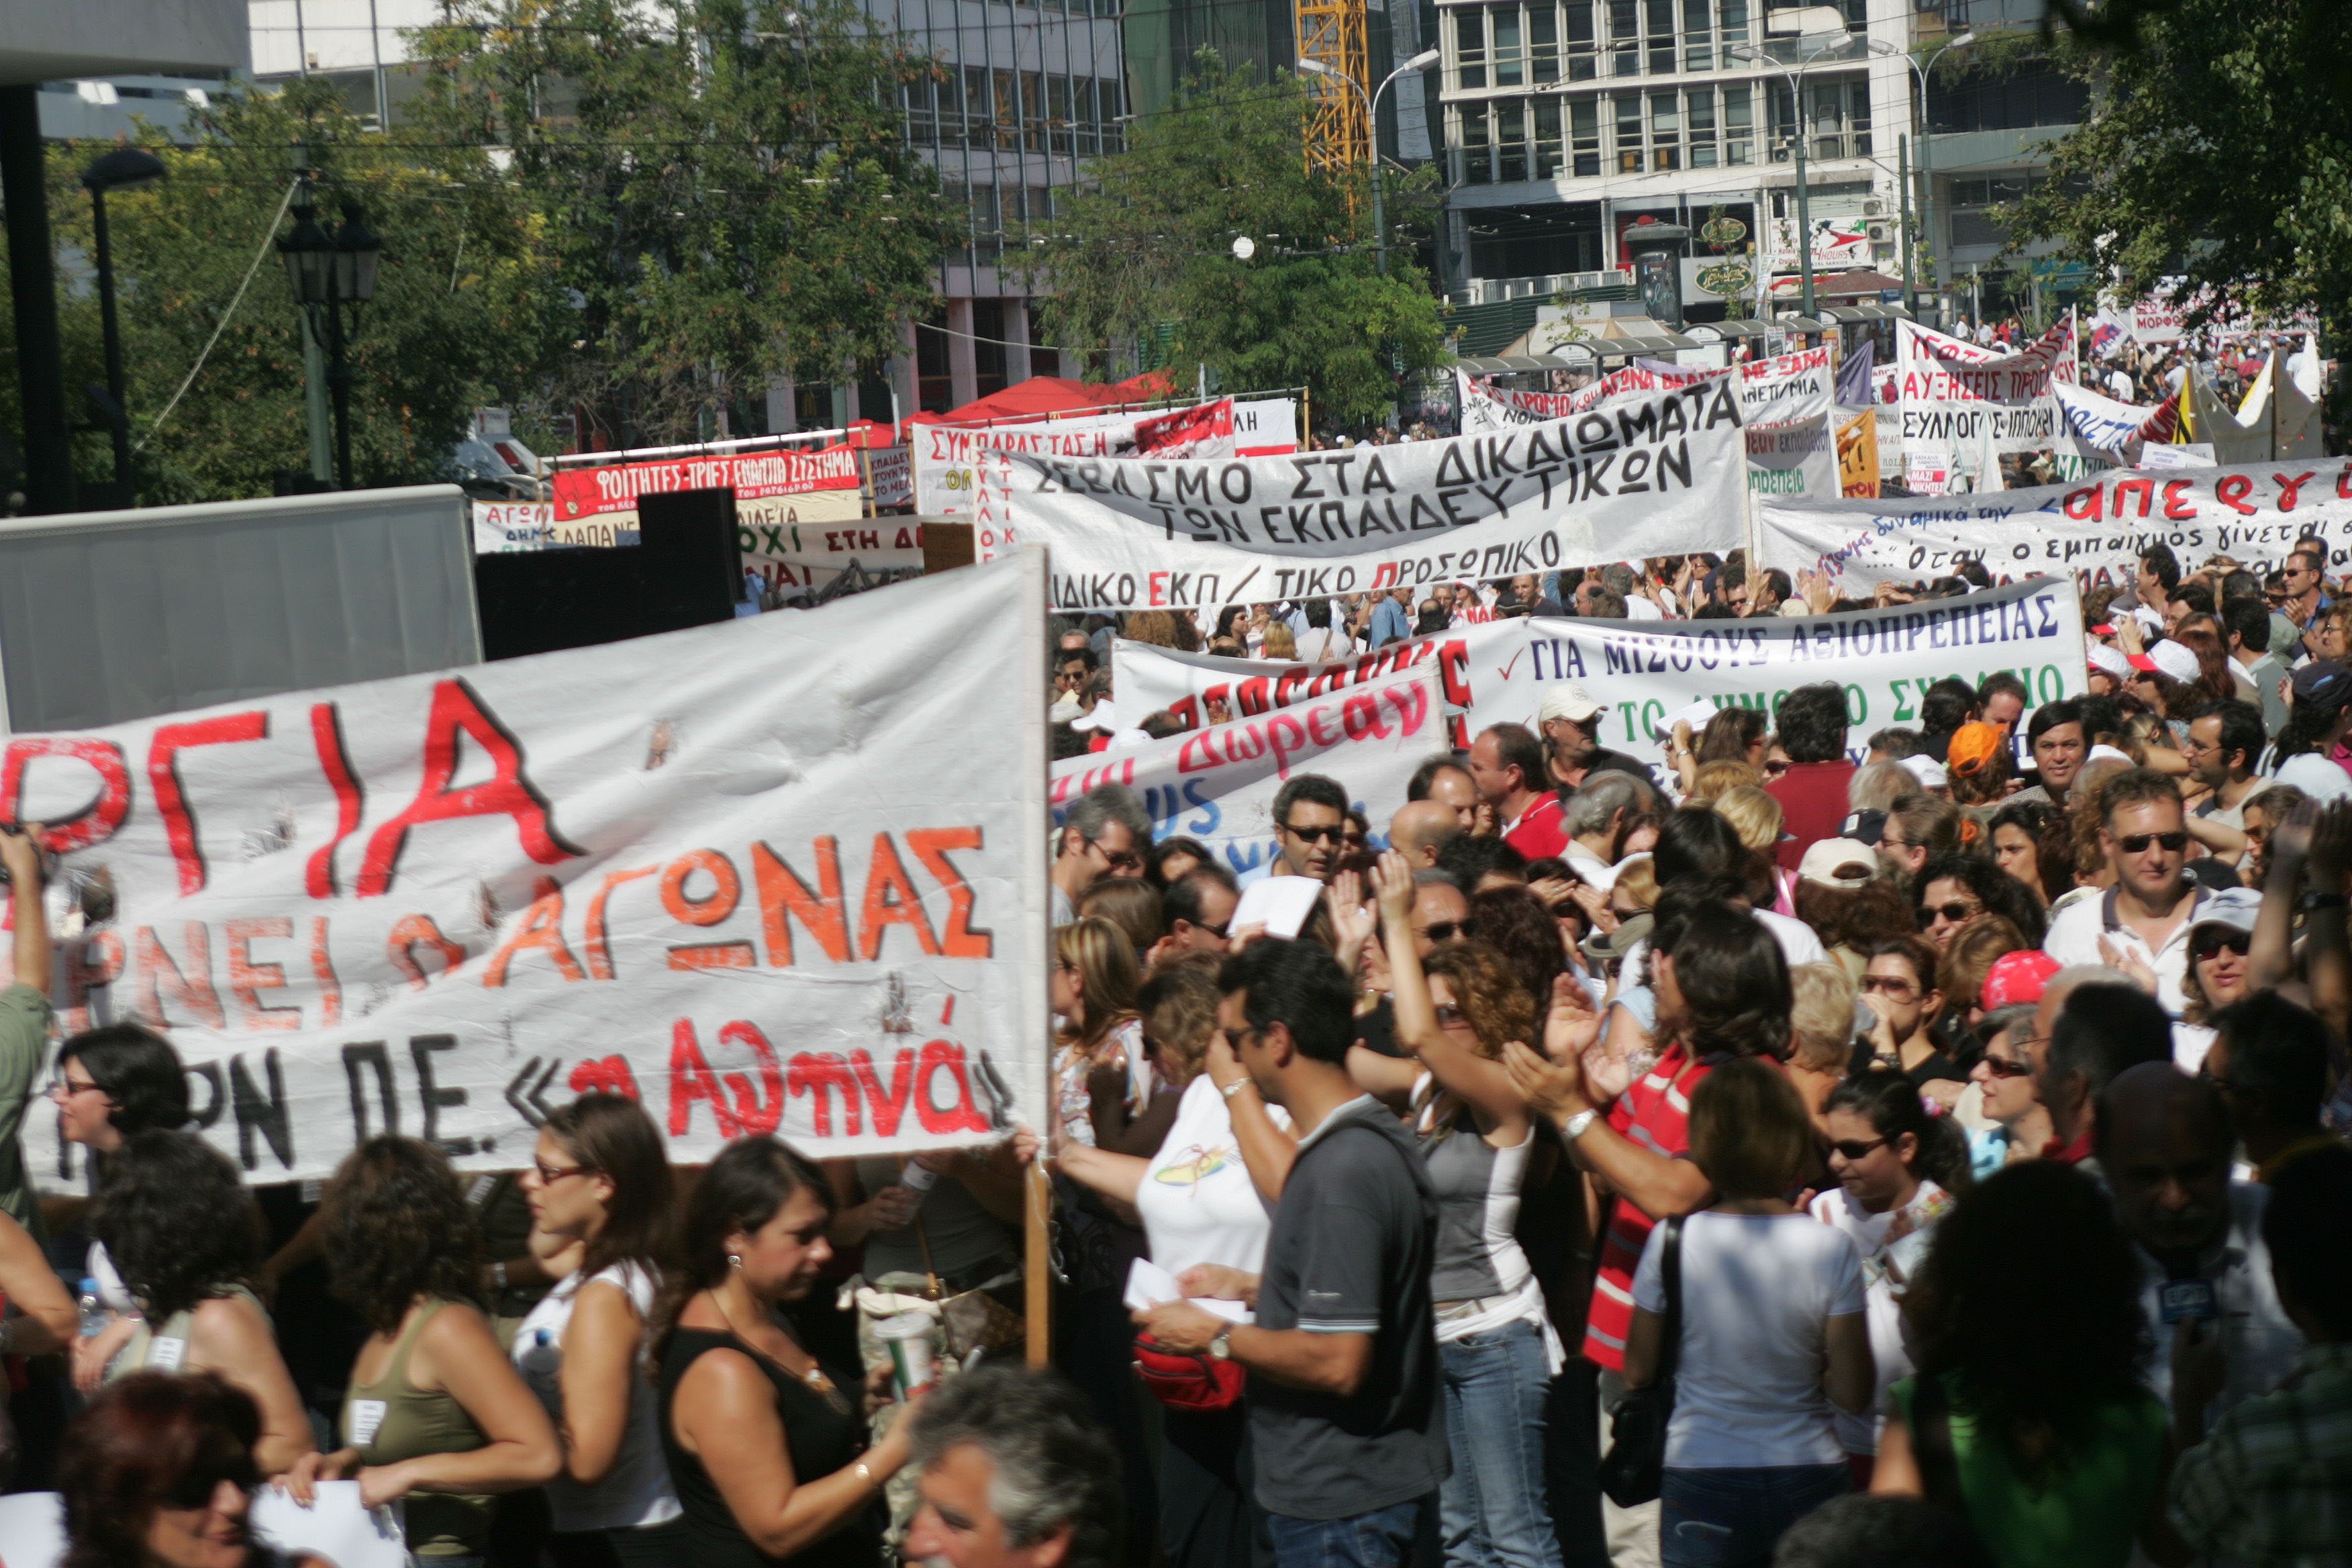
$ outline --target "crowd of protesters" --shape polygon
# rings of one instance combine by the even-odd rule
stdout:
[[[744,1138],[688,1172],[635,1100],[593,1093],[556,1110],[520,1173],[462,1176],[425,1141],[367,1137],[322,1186],[252,1189],[192,1125],[188,1072],[166,1037],[124,1022],[55,1042],[38,985],[0,992],[0,1342],[11,1373],[13,1489],[56,1492],[69,1568],[234,1568],[278,1560],[247,1519],[265,1490],[314,1507],[340,1482],[397,1515],[412,1561],[445,1568],[948,1564],[1517,1568],[1911,1563],[2011,1568],[2352,1562],[2352,667],[2323,543],[2269,565],[2148,552],[2132,583],[2087,596],[2088,696],[2037,706],[2012,675],[1935,682],[1913,727],[1852,733],[1839,689],[1814,685],[1675,731],[1658,764],[1605,747],[1603,706],[1572,682],[1545,688],[1532,725],[1496,724],[1427,759],[1401,799],[1358,800],[1339,780],[1295,773],[1270,805],[1270,857],[1244,873],[1105,784],[1056,822],[1049,869],[1054,1081],[1037,1127],[993,1147],[814,1163],[778,1138]],[[1171,713],[1118,715],[1110,637],[1284,660],[1329,658],[1497,614],[1732,617],[1853,608],[1830,585],[1695,556],[1386,599],[1259,606],[1203,625],[1160,613],[1066,629],[1049,671],[1057,751],[1123,746],[1177,725]],[[1052,1187],[1052,1375],[1020,1368],[1031,1292],[1022,1222],[1037,1168]],[[0,832],[17,976],[53,972],[39,856],[24,834]],[[90,1156],[88,1194],[36,1197],[16,1142],[44,1073],[60,1134]],[[1278,931],[1242,912],[1254,887],[1282,878],[1307,895]],[[1968,574],[1902,596],[1968,592]]]

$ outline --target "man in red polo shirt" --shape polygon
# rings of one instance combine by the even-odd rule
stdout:
[[[1835,683],[1823,682],[1797,688],[1785,696],[1776,715],[1777,739],[1791,762],[1785,773],[1763,786],[1782,806],[1784,836],[1777,847],[1780,868],[1792,874],[1799,869],[1804,851],[1817,841],[1838,837],[1840,826],[1849,812],[1848,787],[1856,768],[1845,752],[1848,718],[1843,691]]]

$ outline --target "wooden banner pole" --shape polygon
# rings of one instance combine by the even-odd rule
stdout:
[[[1024,1259],[1026,1361],[1030,1368],[1042,1371],[1050,1365],[1053,1299],[1048,1224],[1052,1196],[1051,1182],[1040,1164],[1033,1162],[1024,1171]]]

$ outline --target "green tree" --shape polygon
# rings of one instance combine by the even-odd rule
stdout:
[[[2126,293],[2140,294],[2171,273],[2265,314],[2315,309],[2332,339],[2352,323],[2352,35],[2338,0],[2131,0],[2098,12],[2082,5],[2058,58],[2095,85],[2094,110],[2086,123],[2053,144],[2050,178],[2014,207],[2011,226],[2018,243],[2051,238],[2103,278],[2118,273]]]
[[[1432,369],[1444,359],[1439,307],[1409,245],[1391,241],[1388,276],[1380,275],[1363,181],[1340,182],[1307,173],[1301,143],[1309,89],[1293,76],[1254,85],[1203,51],[1200,70],[1176,105],[1131,127],[1125,149],[1088,166],[1088,184],[1048,234],[1031,235],[1025,270],[1034,287],[1052,290],[1045,316],[1058,341],[1099,348],[1153,339],[1168,362],[1185,368],[1201,362],[1234,389],[1308,388],[1316,409],[1352,421],[1379,416],[1395,404],[1399,380]],[[1257,247],[1250,260],[1237,259],[1231,247],[1243,236]],[[1391,188],[1391,218],[1412,188]]]
[[[451,0],[444,22],[413,35],[430,71],[409,121],[415,135],[502,150],[511,198],[526,210],[558,286],[539,301],[561,350],[546,365],[551,396],[585,406],[615,437],[687,440],[706,434],[781,374],[825,382],[898,351],[898,324],[931,306],[937,263],[952,228],[934,173],[902,141],[898,89],[939,68],[884,33],[850,0],[685,0],[653,7],[625,0]]]
[[[157,132],[142,138],[168,166],[164,180],[107,198],[134,443],[134,486],[143,504],[270,495],[278,470],[309,468],[299,316],[281,262],[267,252],[232,315],[229,309],[258,250],[278,233],[297,142],[325,168],[323,219],[356,207],[385,241],[377,290],[351,348],[354,478],[362,485],[412,484],[442,479],[476,406],[528,390],[535,358],[530,300],[544,286],[530,249],[527,218],[509,203],[480,152],[436,148],[421,163],[362,132],[324,82],[290,84],[283,93],[227,92],[197,114],[194,144],[176,147]],[[94,248],[91,204],[78,177],[109,144],[60,142],[49,149],[49,208],[58,255],[67,397],[74,424],[94,423],[81,388],[104,382],[99,303],[88,260]],[[75,468],[84,480],[112,478],[110,446],[101,433],[75,437]],[[11,426],[21,429],[15,376],[0,386]],[[203,355],[203,366],[160,429],[154,423]]]

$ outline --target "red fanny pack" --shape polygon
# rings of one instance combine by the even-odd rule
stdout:
[[[1160,1403],[1173,1409],[1205,1412],[1231,1408],[1241,1399],[1246,1378],[1245,1369],[1234,1362],[1201,1353],[1176,1352],[1160,1346],[1146,1334],[1139,1334],[1133,1345],[1134,1360],[1139,1380]]]

